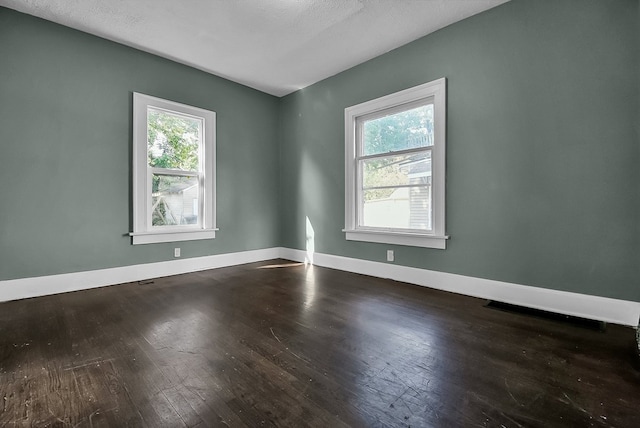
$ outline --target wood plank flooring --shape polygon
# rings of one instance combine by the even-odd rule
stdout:
[[[153,427],[260,427],[267,426],[300,427],[640,427],[640,375],[634,355],[634,329],[611,325],[603,332],[546,319],[487,308],[481,300],[390,281],[279,260],[158,279],[149,284],[129,284],[0,304],[0,427],[113,427],[130,426]]]

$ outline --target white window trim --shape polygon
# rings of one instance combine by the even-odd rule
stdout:
[[[441,249],[446,249],[446,240],[450,238],[445,234],[445,165],[446,143],[446,77],[346,108],[345,113],[345,227],[344,231],[347,240],[371,242]],[[406,230],[400,229],[369,228],[358,226],[358,205],[357,198],[358,172],[356,164],[358,145],[356,134],[357,118],[421,100],[432,97],[434,101],[434,144],[432,150],[432,161],[433,223],[433,231]]]
[[[209,239],[215,238],[216,225],[215,202],[216,189],[215,170],[215,159],[216,113],[211,111],[134,92],[133,99],[133,231],[129,234],[132,238],[132,245],[143,244]],[[202,119],[204,123],[203,154],[203,166],[204,172],[201,185],[201,196],[203,200],[201,207],[203,223],[199,225],[190,225],[171,227],[153,228],[150,223],[151,182],[152,178],[147,159],[147,112],[148,106]]]

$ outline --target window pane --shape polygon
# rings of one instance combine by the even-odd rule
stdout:
[[[148,164],[152,167],[195,171],[199,170],[199,156],[202,131],[202,120],[183,116],[156,109],[149,107],[147,111],[147,142]]]
[[[431,186],[416,186],[391,189],[383,193],[379,190],[363,190],[362,221],[361,226],[370,227],[395,228],[427,230],[432,230],[432,201]]]
[[[386,186],[408,185],[415,184],[430,184],[431,176],[431,151],[424,152],[401,156],[392,156],[369,159],[361,161],[360,166],[363,176],[363,188]]]
[[[369,155],[383,153],[433,145],[434,113],[433,104],[428,104],[419,107],[371,120],[364,120],[362,134],[363,155]]]
[[[198,224],[198,217],[199,205],[196,200],[199,198],[199,186],[198,177],[190,176],[178,176],[153,174],[152,193],[152,226],[172,226],[179,225]]]

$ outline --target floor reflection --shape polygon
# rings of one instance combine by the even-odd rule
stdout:
[[[196,353],[212,344],[217,335],[211,318],[198,310],[186,308],[176,315],[174,311],[169,319],[161,318],[154,321],[143,334],[144,339],[157,350],[164,349],[180,352]]]
[[[314,265],[307,265],[305,269],[304,294],[305,292],[304,309],[309,310],[313,305],[315,301],[316,295],[316,285],[314,273]]]
[[[285,268],[301,266],[305,264],[306,263],[289,262],[291,263],[284,263],[267,265],[259,266],[258,265],[257,269],[270,269]]]

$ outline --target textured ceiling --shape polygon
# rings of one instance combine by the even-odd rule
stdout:
[[[277,96],[282,96],[326,78],[453,23],[503,3],[509,0],[193,0],[187,1],[163,0],[0,0],[1,5],[174,60]]]

